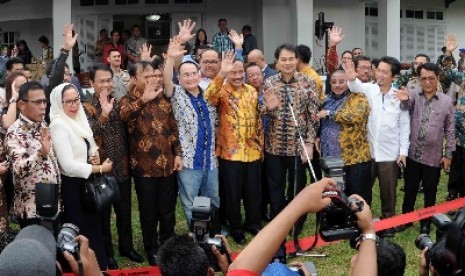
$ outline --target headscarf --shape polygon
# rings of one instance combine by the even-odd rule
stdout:
[[[51,124],[54,120],[60,120],[66,125],[70,126],[73,132],[80,137],[84,138],[88,140],[93,139],[93,133],[91,129],[83,108],[82,104],[80,104],[78,112],[75,118],[72,118],[65,114],[63,109],[62,96],[64,87],[68,85],[72,85],[77,92],[78,90],[75,86],[69,83],[64,83],[55,87],[52,91],[50,97],[50,102],[51,106],[50,111],[50,120]]]

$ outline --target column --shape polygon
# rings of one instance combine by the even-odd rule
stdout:
[[[400,0],[378,0],[378,33],[379,51],[380,55],[386,55],[394,57],[398,59],[400,58]]]
[[[53,0],[53,11],[52,15],[53,21],[53,43],[54,57],[58,57],[63,41],[63,35],[64,25],[71,22],[71,0]],[[67,61],[68,65],[72,68],[72,57],[71,51]]]
[[[295,8],[296,32],[296,44],[304,44],[308,46],[313,50],[314,32],[314,21],[313,0],[295,0]]]

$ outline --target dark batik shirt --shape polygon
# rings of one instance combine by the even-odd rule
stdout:
[[[101,162],[108,158],[113,162],[113,167],[111,173],[116,177],[119,182],[124,181],[130,178],[129,169],[128,144],[128,136],[125,122],[120,119],[120,102],[116,99],[113,107],[107,119],[101,121],[101,115],[102,111],[98,97],[95,93],[90,101],[83,105],[94,136],[94,139],[99,148],[99,154]]]
[[[130,163],[133,176],[152,177],[165,177],[171,175],[174,169],[174,160],[175,156],[182,156],[178,129],[170,101],[162,94],[145,104],[142,98],[143,92],[135,89],[121,99],[121,108],[120,113],[122,120],[126,122],[128,126],[130,150]]]

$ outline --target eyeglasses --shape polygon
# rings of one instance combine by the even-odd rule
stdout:
[[[429,82],[427,81],[431,82],[435,81],[437,78],[435,76],[432,76],[428,77],[421,77],[420,80],[422,82]]]
[[[61,102],[65,104],[63,105],[69,106],[67,107],[74,105],[79,105],[81,101],[80,98],[76,98],[76,99],[69,100],[65,100]]]
[[[259,73],[256,73],[254,74],[250,74],[249,73],[248,78],[250,78],[250,79],[259,77],[263,74]]]
[[[205,60],[200,62],[203,64],[210,65],[215,65],[219,63],[219,61],[215,60]]]
[[[181,75],[181,77],[186,78],[195,77],[199,75],[199,72],[193,72],[189,73],[185,73]]]
[[[29,102],[30,102],[37,106],[42,105],[40,104],[46,105],[48,104],[48,100],[46,99],[42,99],[32,100],[22,99],[22,101]]]

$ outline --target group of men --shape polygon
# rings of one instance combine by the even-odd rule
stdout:
[[[326,120],[334,120],[341,129],[335,137],[340,149],[335,150],[343,160],[347,178],[346,191],[360,194],[371,204],[371,192],[375,177],[379,179],[383,219],[394,215],[399,166],[405,168],[405,195],[402,212],[409,212],[413,210],[419,183],[423,184],[425,191],[425,208],[435,204],[441,164],[448,171],[456,144],[456,117],[453,100],[438,90],[439,69],[432,63],[417,61],[408,88],[393,86],[400,72],[400,63],[393,57],[380,58],[373,78],[371,58],[360,55],[353,60],[344,60],[340,68],[334,67],[326,94],[318,74],[310,67],[311,52],[308,46],[285,44],[278,46],[274,54],[276,71],[267,64],[261,51],[257,49],[249,51],[246,64],[243,59],[244,36],[232,30],[226,35],[233,47],[221,53],[211,48],[202,49],[198,60],[183,61],[185,44],[193,38],[194,22],[186,20],[179,23],[179,34],[171,39],[165,59],[151,58],[148,46],[137,49],[138,55],[129,68],[129,80],[121,71],[123,51],[113,48],[106,52],[108,65],[97,64],[89,75],[95,91],[91,99],[83,104],[102,159],[110,158],[114,162],[112,171],[120,185],[122,199],[115,206],[120,255],[141,263],[144,259],[133,249],[131,219],[131,176],[135,182],[144,248],[150,265],[157,265],[158,248],[175,234],[175,210],[178,191],[189,228],[191,224],[193,200],[198,195],[210,197],[236,244],[245,244],[245,231],[255,235],[261,230],[261,221],[269,203],[271,219],[276,217],[286,206],[286,196],[293,198],[307,183],[307,163],[326,152],[323,141],[319,139],[320,120],[324,129]],[[45,176],[59,171],[45,123],[49,91],[32,82],[20,87],[19,96],[9,103],[19,104],[19,120],[8,130],[6,148],[8,159],[12,162],[13,174],[16,186],[16,195],[15,213],[21,218],[32,219],[36,216],[33,185],[37,181],[48,182]],[[72,26],[66,25],[63,48],[54,69],[63,75],[65,66],[57,63],[64,60],[76,42],[77,36],[71,33]],[[110,230],[110,209],[102,217],[107,255],[112,268],[116,267]],[[342,30],[335,26],[330,33],[329,63],[337,61],[337,44],[343,40]],[[462,84],[464,76],[447,70],[442,76]],[[448,38],[447,50],[450,54],[458,45],[453,36]],[[430,233],[430,221],[422,221],[421,232]],[[309,166],[315,178],[322,177],[317,166]],[[245,222],[242,221],[241,205],[245,208]],[[392,236],[395,229],[390,229],[383,234]],[[460,98],[458,102],[465,105],[465,98]],[[463,181],[456,187],[463,188]]]

